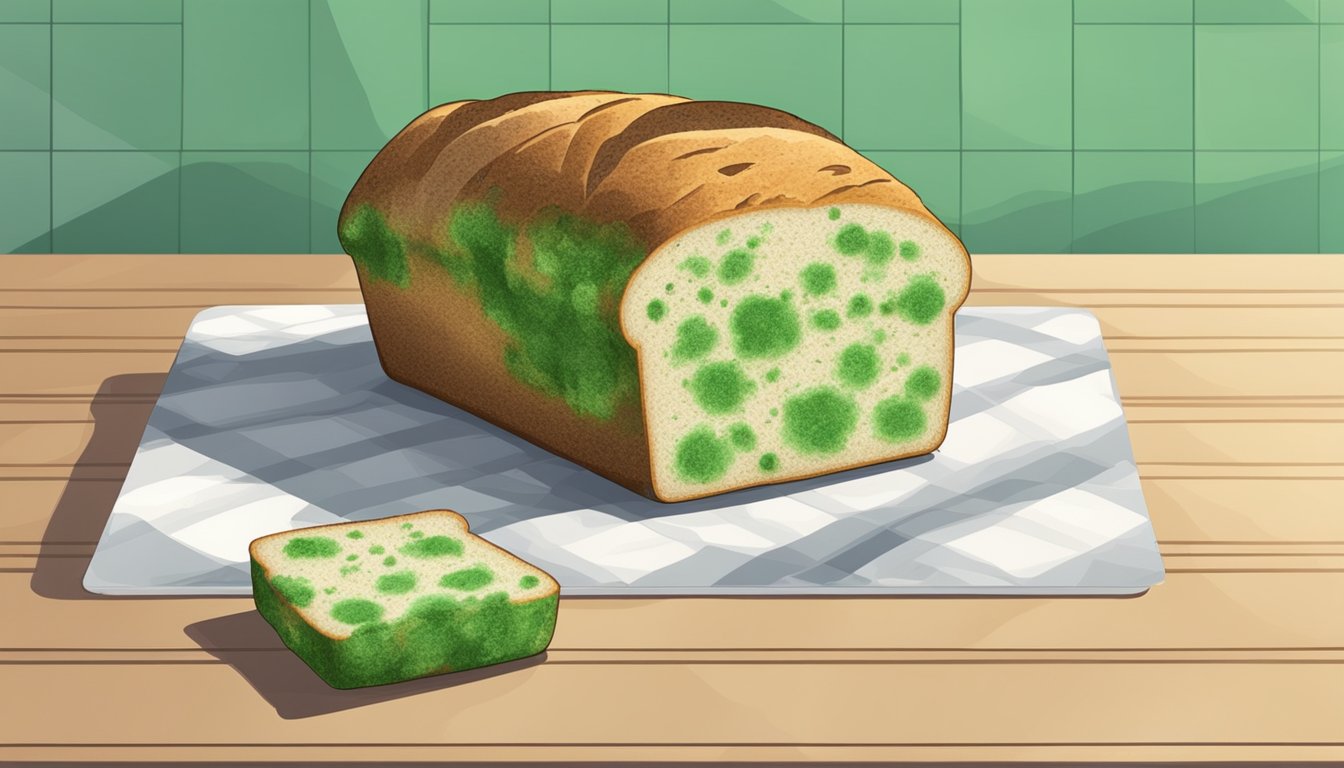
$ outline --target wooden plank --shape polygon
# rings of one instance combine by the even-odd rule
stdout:
[[[730,650],[773,649],[825,650],[1005,649],[1128,650],[1152,649],[1325,650],[1344,647],[1344,572],[1176,572],[1143,596],[1126,598],[993,597],[937,598],[732,598],[563,598],[553,648],[557,650],[666,649],[673,654],[696,649]],[[80,585],[87,562],[76,558],[41,558],[36,572],[0,573],[0,601],[25,620],[0,625],[0,649],[90,648],[117,650],[140,648],[275,648],[275,634],[256,616],[249,598],[111,598],[88,595]],[[1174,556],[1167,559],[1168,567],[1229,559]],[[1303,558],[1246,558],[1254,562],[1298,564]]]
[[[1087,289],[1099,290],[1196,291],[1280,290],[1322,292],[1344,283],[1344,264],[1333,254],[976,254],[972,256],[975,290],[1031,287],[1038,290]],[[14,255],[6,256],[7,291],[91,289],[109,292],[141,288],[177,289],[212,288],[238,289],[295,286],[356,286],[353,264],[346,255],[266,254],[178,255]]]
[[[736,745],[916,744],[1239,743],[1340,743],[1339,721],[1344,712],[1344,667],[1336,663],[845,663],[540,663],[453,679],[417,681],[389,689],[337,693],[327,688],[293,658],[256,659],[239,655],[235,667],[218,664],[17,664],[0,666],[0,688],[25,692],[24,703],[0,723],[0,743],[406,744],[463,744],[509,748],[517,744]],[[183,706],[183,685],[225,717],[203,717],[198,707]]]
[[[872,742],[861,744],[794,744],[779,746],[753,744],[671,745],[650,746],[546,744],[495,746],[434,745],[425,743],[358,745],[273,744],[93,743],[74,744],[67,741],[37,746],[29,742],[0,750],[0,755],[16,761],[71,764],[91,761],[140,764],[152,762],[232,765],[247,763],[276,768],[293,764],[349,765],[401,763],[517,766],[539,764],[574,766],[583,765],[662,766],[666,768],[690,768],[706,764],[801,765],[880,764],[934,765],[1067,764],[1076,766],[1190,763],[1238,764],[1256,762],[1282,766],[1344,760],[1344,746],[1337,742],[1291,743],[1220,742],[1215,744],[1169,743],[1092,743],[1080,744],[980,743],[895,745]]]
[[[152,289],[161,291],[212,290],[322,288],[357,288],[357,279],[350,257],[343,255],[271,254],[199,254],[121,255],[91,254],[71,255],[6,255],[5,293],[32,293],[38,291],[88,291],[97,293]]]

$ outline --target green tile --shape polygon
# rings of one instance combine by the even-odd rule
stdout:
[[[308,253],[310,236],[309,157],[308,152],[186,152],[183,157],[181,205],[182,211],[182,250],[187,253]]]
[[[844,9],[846,23],[957,23],[959,19],[960,0],[903,0],[897,3],[890,0],[847,0]]]
[[[1196,196],[1196,247],[1199,252],[1213,253],[1256,252],[1281,253],[1314,252],[1318,251],[1318,152],[1197,152],[1195,166]]]
[[[544,90],[549,89],[549,27],[545,25],[483,25],[469,26],[435,25],[430,28],[430,103],[437,104],[463,99],[486,99],[510,92]],[[499,57],[498,51],[509,51],[509,56]]]
[[[430,23],[512,23],[533,22],[546,23],[549,19],[549,7],[548,0],[430,0]]]
[[[753,102],[787,111],[840,135],[842,114],[841,100],[842,30],[837,26],[775,25],[671,26],[671,93],[696,98]]]
[[[1083,23],[1190,23],[1193,17],[1192,0],[1075,0],[1075,22]]]
[[[50,64],[50,28],[45,25],[0,25],[0,104],[4,105],[5,118],[0,121],[0,150],[48,149],[50,145]]]
[[[958,231],[960,215],[961,153],[957,151],[942,151],[920,152],[909,151],[883,152],[863,152],[865,156],[886,170],[915,192],[927,208],[954,232]]]
[[[1320,29],[1321,39],[1321,55],[1320,70],[1321,76],[1320,103],[1321,115],[1320,136],[1321,148],[1329,150],[1344,150],[1344,26],[1322,25]]]
[[[0,253],[51,253],[51,243],[49,231],[50,217],[50,152],[6,152],[0,151],[0,178],[6,181],[0,184]]]
[[[668,4],[666,0],[553,0],[551,6],[551,20],[555,23],[665,23],[668,19]]]
[[[1074,216],[1074,252],[1093,253],[1191,253],[1194,248],[1193,158],[1190,152],[1080,152],[1075,155]]]
[[[962,69],[963,147],[969,149],[1071,149],[1071,76],[1072,38],[1071,3],[1067,0],[964,0],[962,8]]]
[[[574,90],[595,89],[634,92],[665,92],[668,86],[667,67],[667,28],[663,25],[557,25],[551,28],[552,87],[557,90]]]
[[[427,48],[425,32],[425,0],[385,0],[375,5],[359,0],[316,0],[312,5],[312,146],[316,149],[374,149],[382,146],[426,108]]]
[[[370,151],[348,152],[316,151],[312,153],[311,204],[312,253],[341,253],[342,249],[337,237],[337,220],[340,209],[354,184],[377,152]]]
[[[759,23],[841,23],[843,16],[843,0],[713,0],[670,0],[670,14],[672,23]]]
[[[1318,31],[1316,27],[1277,25],[1205,25],[1196,27],[1195,53],[1196,149],[1315,149],[1318,145]]]
[[[1082,25],[1075,27],[1075,146],[1080,149],[1192,149],[1193,90],[1192,85],[1192,38],[1189,26],[1151,25]]]
[[[179,202],[178,153],[120,152],[56,152],[53,157],[52,180],[53,217],[52,249],[60,253],[173,253],[178,251],[178,208]]]
[[[55,22],[162,22],[175,23],[181,21],[182,0],[53,0],[52,14]]]
[[[181,30],[173,25],[57,25],[54,30],[53,113],[53,134],[55,149],[123,149],[166,150],[180,147],[181,77]]]
[[[845,32],[845,140],[853,146],[866,149],[960,149],[960,126],[958,29],[956,25],[865,25],[846,27]],[[919,69],[917,77],[891,77],[892,64]]]
[[[1321,240],[1319,248],[1321,252],[1344,254],[1344,216],[1339,215],[1344,209],[1344,152],[1326,152],[1321,154],[1320,163],[1320,216]]]
[[[1061,253],[1070,251],[1071,219],[1071,152],[964,152],[962,159],[962,196],[961,237],[971,252],[1024,253]]]
[[[1195,23],[1313,23],[1317,21],[1317,0],[1195,0]]]
[[[308,8],[307,0],[232,0],[226,4],[204,0],[185,0],[185,81],[184,140],[186,148],[198,150],[235,149],[307,149],[309,145]]]
[[[0,23],[14,22],[18,23],[47,22],[51,21],[51,0],[3,0],[0,4]]]
[[[1344,0],[1320,0],[1320,18],[1321,22],[1330,23],[1344,23]]]

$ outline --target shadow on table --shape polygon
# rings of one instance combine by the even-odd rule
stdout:
[[[518,671],[541,664],[548,657],[545,652],[524,659],[480,668],[380,686],[343,690],[329,687],[302,661],[282,644],[272,627],[254,610],[188,624],[183,632],[205,651],[232,667],[285,719],[297,719],[332,713],[465,684]]]
[[[137,373],[112,376],[103,381],[89,405],[95,428],[89,442],[71,470],[69,479],[43,536],[31,585],[35,594],[54,599],[160,599],[156,598],[111,598],[87,592],[81,584],[94,548],[104,529],[159,393],[167,377],[166,373]]]

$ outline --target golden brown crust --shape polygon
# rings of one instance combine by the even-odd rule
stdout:
[[[747,209],[867,203],[908,211],[944,228],[911,190],[823,129],[787,113],[755,105],[692,101],[672,95],[588,91],[568,93],[517,93],[487,101],[450,103],[419,116],[378,154],[355,185],[342,210],[341,223],[361,204],[370,203],[406,241],[442,248],[447,238],[446,219],[456,205],[502,192],[494,201],[502,220],[516,226],[543,208],[558,207],[596,223],[623,222],[648,254],[686,230]],[[606,422],[576,414],[561,398],[544,396],[507,373],[501,351],[507,339],[472,295],[456,286],[430,256],[413,247],[408,254],[411,284],[408,290],[368,278],[361,268],[360,280],[380,358],[389,376],[466,409],[646,496],[654,496],[641,404],[634,402]]]

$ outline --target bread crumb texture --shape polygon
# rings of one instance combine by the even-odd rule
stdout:
[[[258,540],[251,565],[255,605],[288,646],[333,688],[349,688],[383,684],[441,673],[479,667],[533,655],[547,647],[554,630],[558,604],[558,587],[550,577],[444,520],[449,518],[431,513],[390,519],[296,531]]]

